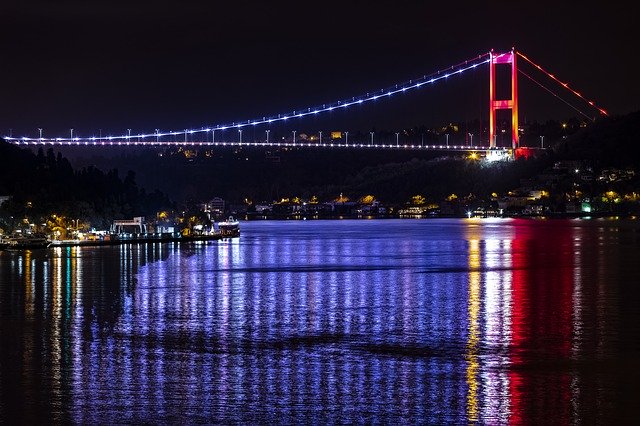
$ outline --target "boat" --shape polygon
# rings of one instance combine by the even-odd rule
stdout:
[[[218,223],[218,229],[221,236],[226,237],[235,237],[240,235],[239,222],[230,215],[227,220]]]
[[[40,236],[24,236],[20,235],[18,236],[13,236],[2,238],[0,238],[0,249],[15,250],[34,249],[47,248],[52,243],[48,238]]]

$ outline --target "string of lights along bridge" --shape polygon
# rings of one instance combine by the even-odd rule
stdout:
[[[560,96],[517,67],[517,57],[522,59],[544,74],[563,89],[567,90],[590,108],[596,109],[600,115],[608,115],[606,111],[538,64],[520,52],[513,49],[509,52],[497,53],[491,51],[414,80],[405,81],[388,88],[343,100],[270,116],[236,122],[180,131],[162,131],[156,128],[154,133],[131,133],[131,129],[127,129],[127,134],[103,137],[74,135],[71,128],[68,137],[44,137],[43,130],[39,128],[39,137],[23,137],[4,136],[6,141],[19,145],[103,146],[153,146],[157,147],[177,145],[199,147],[232,146],[281,147],[317,147],[336,148],[436,150],[451,151],[507,151],[519,148],[518,124],[518,73],[522,74],[548,92],[562,100]],[[487,139],[474,146],[472,138],[469,145],[449,145],[448,141],[444,144],[411,144],[401,143],[398,132],[393,143],[376,143],[373,131],[365,144],[361,141],[349,142],[349,132],[341,132],[340,141],[323,139],[323,132],[319,131],[313,142],[296,140],[296,131],[292,131],[291,141],[269,141],[270,125],[311,116],[316,116],[338,110],[347,110],[351,107],[389,98],[408,91],[424,90],[450,78],[456,77],[489,63],[489,134]],[[507,109],[511,111],[511,147],[496,147],[496,110]],[[496,99],[496,78],[495,66],[499,64],[508,64],[511,68],[511,99]],[[263,138],[256,140],[243,140],[243,130],[247,128],[255,128],[260,125],[267,126]],[[573,105],[563,100],[567,104],[586,117],[590,117]],[[232,139],[228,139],[230,133],[236,133]]]

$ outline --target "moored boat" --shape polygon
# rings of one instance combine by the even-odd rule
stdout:
[[[218,223],[218,229],[221,236],[226,237],[234,237],[240,235],[239,222],[230,215],[227,220]]]
[[[37,236],[13,236],[0,239],[0,249],[14,250],[33,249],[47,248],[51,243],[51,241],[45,237]]]

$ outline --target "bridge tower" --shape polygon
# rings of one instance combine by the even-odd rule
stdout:
[[[489,89],[490,93],[489,128],[489,146],[492,148],[496,147],[496,111],[499,109],[511,109],[512,147],[514,150],[519,147],[518,124],[518,103],[517,76],[516,53],[514,48],[510,52],[497,54],[491,50],[490,55],[490,76]],[[496,77],[495,66],[498,64],[511,64],[511,99],[500,100],[496,100]]]

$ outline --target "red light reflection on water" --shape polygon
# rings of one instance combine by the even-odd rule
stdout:
[[[571,382],[570,371],[567,366],[571,356],[572,322],[573,262],[573,228],[565,225],[557,226],[547,223],[534,226],[528,220],[526,225],[515,221],[514,225],[512,277],[512,320],[509,382],[511,406],[510,422],[520,424],[531,420],[532,416],[551,412],[554,420],[571,420]],[[541,386],[540,380],[547,384]]]

